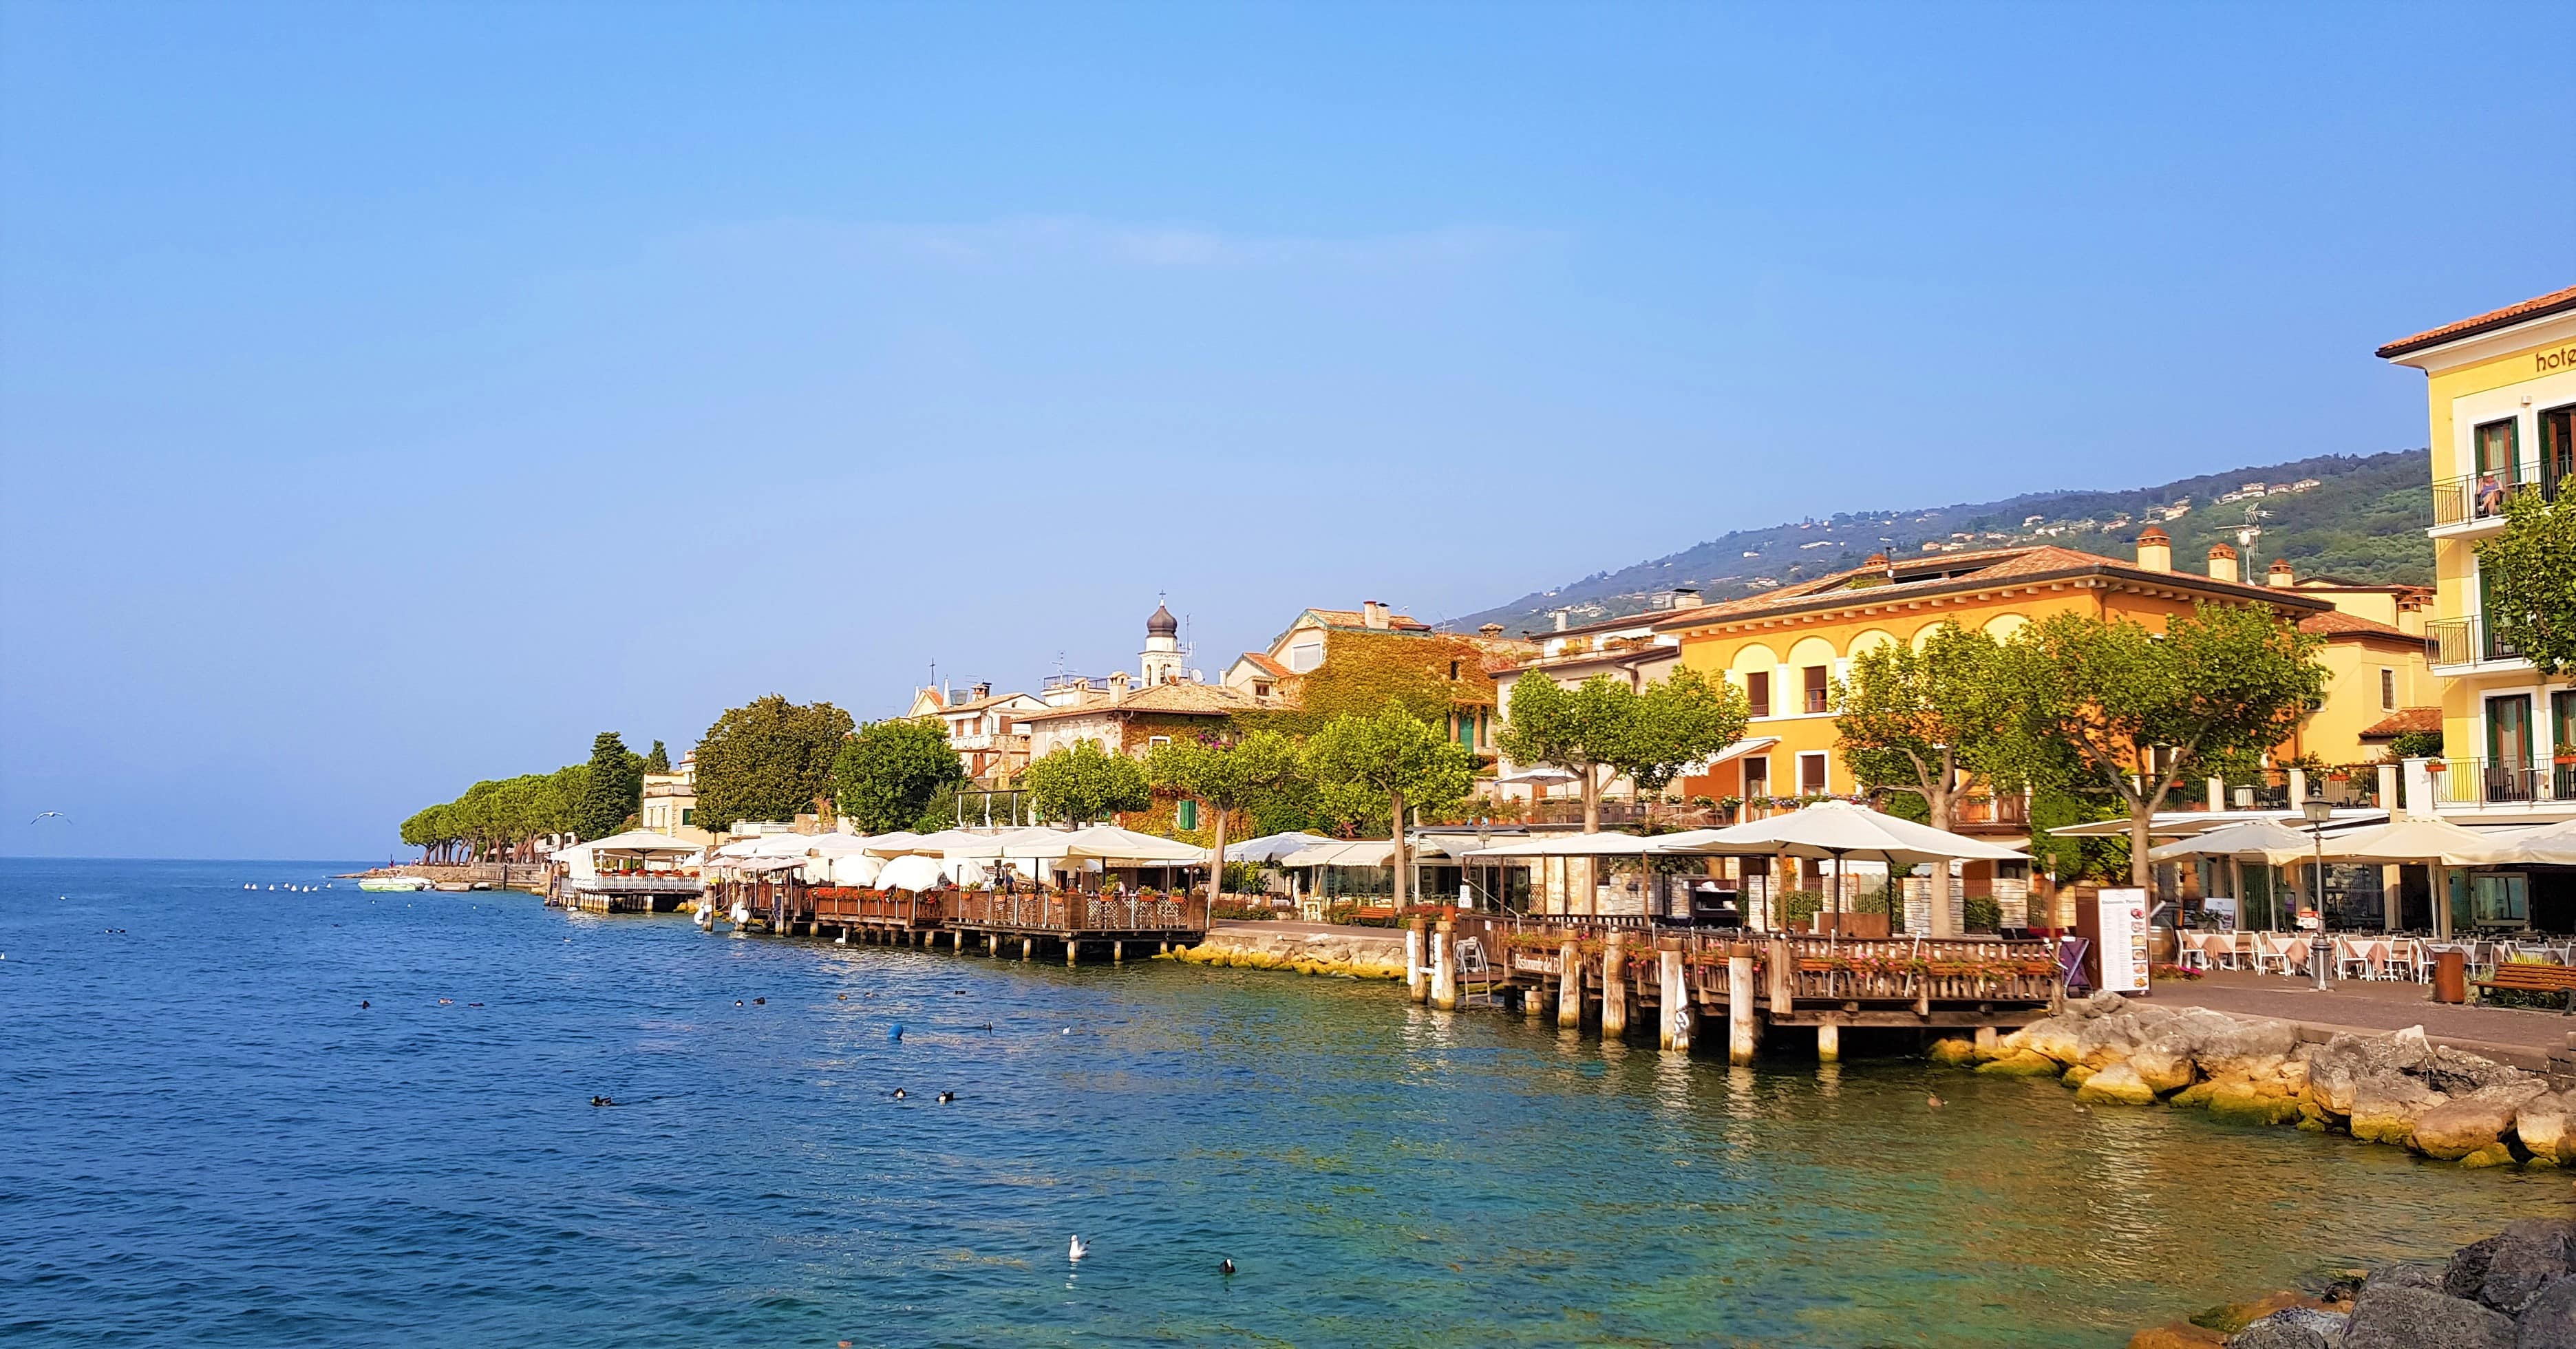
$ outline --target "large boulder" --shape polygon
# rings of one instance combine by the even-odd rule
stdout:
[[[2128,1057],[2128,1066],[2157,1094],[2176,1092],[2191,1085],[2197,1076],[2197,1067],[2190,1045],[2176,1043],[2174,1037],[2159,1035],[2138,1049]]]
[[[2445,1160],[2456,1160],[2497,1145],[2515,1124],[2518,1105],[2530,1095],[2510,1087],[2480,1089],[2420,1112],[2414,1127],[2415,1146],[2426,1155]]]
[[[2576,1275],[2548,1284],[2519,1313],[2519,1334],[2516,1349],[2576,1349]]]
[[[2002,1038],[1998,1047],[2004,1050],[2026,1049],[2048,1056],[2062,1065],[2072,1066],[2081,1057],[2078,1045],[2079,1033],[2087,1018],[2070,1014],[2044,1018]]]
[[[2233,1123],[2272,1125],[2293,1122],[2303,1114],[2299,1098],[2284,1089],[2284,1083],[2276,1076],[2258,1081],[2235,1075],[2212,1079],[2203,1103],[2214,1118]]]
[[[2206,1037],[2197,1056],[2204,1072],[2213,1077],[2237,1072],[2250,1077],[2274,1070],[2299,1048],[2297,1027],[2289,1022],[2265,1018],[2245,1018]]]
[[[2292,1307],[2272,1313],[2252,1322],[2226,1342],[2230,1349],[2342,1349],[2348,1318],[2343,1314],[2307,1307]]]
[[[2502,1233],[2458,1251],[2444,1273],[2444,1293],[2457,1298],[2473,1298],[2507,1315],[2519,1315],[2549,1286],[2568,1276],[2576,1262],[2576,1222],[2557,1219],[2528,1219],[2509,1223]]]
[[[2129,1064],[2119,1063],[2097,1072],[2076,1089],[2076,1100],[2082,1103],[2095,1104],[2146,1105],[2156,1101],[2156,1094]]]
[[[2515,1129],[2523,1149],[2530,1153],[2533,1161],[2545,1165],[2576,1165],[2576,1124],[2576,1092],[2538,1095],[2522,1104],[2517,1113]]]
[[[1927,1051],[1927,1056],[1933,1063],[1955,1067],[1973,1063],[1977,1057],[1977,1050],[1973,1041],[1959,1037],[1945,1037],[1934,1041]]]
[[[2138,1048],[2141,1038],[2138,1022],[2125,1014],[2094,1018],[2086,1023],[2077,1036],[2077,1062],[2086,1067],[2101,1070],[2125,1061]]]
[[[2349,1111],[2349,1132],[2357,1139],[2415,1147],[2416,1120],[2425,1112],[2445,1103],[2448,1098],[2409,1076],[2397,1071],[2375,1071],[2362,1078],[2354,1088]]]
[[[2516,1327],[2512,1319],[2479,1303],[2426,1289],[2367,1285],[2356,1299],[2344,1332],[2343,1349],[2515,1349]]]
[[[2005,1054],[1991,1061],[1978,1065],[1975,1071],[1987,1074],[2018,1077],[2057,1076],[2062,1070],[2061,1063],[2051,1058],[2027,1049],[2020,1049]]]

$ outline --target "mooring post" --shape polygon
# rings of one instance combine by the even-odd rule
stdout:
[[[1579,945],[1575,940],[1567,940],[1560,947],[1560,971],[1557,1022],[1560,1029],[1580,1029],[1584,976]]]
[[[1839,1062],[1839,1025],[1827,1020],[1816,1027],[1816,1045],[1819,1062]]]
[[[1023,936],[1020,958],[1023,962],[1029,961],[1033,957],[1034,949],[1034,936]]]
[[[1992,1056],[1998,1048],[1998,1032],[1995,1026],[1988,1025],[1975,1028],[1974,1037],[1975,1047],[1981,1058]]]
[[[1425,931],[1427,920],[1419,916],[1408,921],[1405,930],[1405,956],[1407,968],[1407,996],[1416,1003],[1426,1002],[1428,991],[1425,975]]]
[[[1431,939],[1430,996],[1432,1007],[1445,1010],[1453,1010],[1457,1007],[1456,979],[1451,956],[1453,945],[1454,921],[1444,917],[1438,922]]]
[[[1533,982],[1521,991],[1522,1010],[1526,1018],[1533,1022],[1541,1020],[1545,1013],[1545,984],[1543,975],[1533,975]]]
[[[1757,1046],[1757,1030],[1755,1016],[1755,963],[1745,948],[1738,948],[1728,959],[1729,995],[1729,1060],[1734,1065],[1747,1065],[1752,1062]]]
[[[1113,964],[1123,963],[1123,940],[1114,940],[1113,945]]]
[[[1658,980],[1658,1044],[1665,1050],[1688,1047],[1686,1029],[1681,1030],[1677,1044],[1677,1027],[1690,1002],[1683,954],[1677,938],[1662,938],[1657,942]]]
[[[1624,1038],[1628,1017],[1624,934],[1614,929],[1605,934],[1603,959],[1601,1037],[1606,1043]]]
[[[1068,967],[1073,967],[1077,964],[1078,950],[1078,942],[1068,937],[1065,943],[1065,960]]]

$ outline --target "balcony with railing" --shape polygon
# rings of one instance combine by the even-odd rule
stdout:
[[[2515,494],[2538,485],[2522,478],[2518,472],[2491,472],[2436,481],[2431,487],[2434,528],[2501,524],[2506,505]]]
[[[2440,805],[2467,806],[2531,804],[2538,801],[2576,799],[2576,766],[2550,766],[2528,761],[2499,761],[2469,758],[2436,760],[2432,766],[2439,770],[2431,774],[2435,799]]]
[[[2519,651],[2491,631],[2481,617],[2471,617],[2435,620],[2426,625],[2427,658],[2434,666],[2459,666],[2521,659]]]

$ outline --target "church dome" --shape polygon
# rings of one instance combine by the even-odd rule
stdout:
[[[1169,612],[1167,607],[1158,603],[1158,608],[1149,618],[1147,624],[1147,633],[1149,637],[1176,637],[1178,629],[1178,620]]]

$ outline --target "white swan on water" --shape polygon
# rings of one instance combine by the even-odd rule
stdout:
[[[1077,1234],[1071,1238],[1068,1251],[1069,1261],[1078,1262],[1086,1257],[1089,1252],[1089,1248]]]

